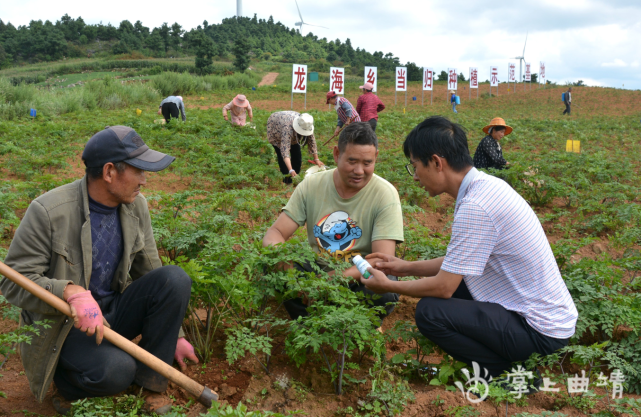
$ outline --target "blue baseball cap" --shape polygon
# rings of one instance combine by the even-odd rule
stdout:
[[[144,142],[134,129],[126,126],[109,126],[92,136],[87,143],[83,152],[82,158],[86,166],[90,168],[95,167],[102,167],[107,163],[124,162],[141,170],[154,172],[163,170],[171,164],[175,159],[175,157],[150,149]]]

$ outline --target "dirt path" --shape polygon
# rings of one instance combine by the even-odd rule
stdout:
[[[271,73],[266,74],[258,85],[259,86],[270,85],[274,83],[279,73],[269,72]]]

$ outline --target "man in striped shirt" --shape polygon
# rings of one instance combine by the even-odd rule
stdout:
[[[416,311],[416,324],[423,335],[436,343],[451,356],[470,365],[476,361],[494,377],[512,369],[513,362],[526,360],[533,353],[547,355],[567,345],[569,339],[574,333],[578,313],[561,275],[542,227],[536,215],[524,199],[502,180],[478,171],[473,166],[469,153],[466,135],[461,127],[442,117],[433,116],[420,123],[406,138],[403,151],[410,161],[406,169],[432,197],[446,192],[456,199],[451,239],[445,257],[430,260],[410,262],[382,254],[370,254],[385,260],[376,264],[370,279],[360,278],[366,287],[376,292],[392,292],[420,298]],[[414,281],[389,281],[385,274],[424,277]]]
[[[334,105],[338,116],[337,122],[337,126],[334,133],[335,136],[344,125],[348,125],[353,122],[360,122],[361,120],[359,114],[350,102],[345,97],[340,97],[333,91],[329,91],[326,96],[326,104]]]

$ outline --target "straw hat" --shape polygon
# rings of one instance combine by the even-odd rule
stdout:
[[[235,97],[234,98],[232,101],[235,106],[244,108],[249,106],[249,103],[245,95],[240,94]]]
[[[504,119],[498,117],[491,120],[490,124],[484,127],[482,131],[489,135],[489,130],[490,128],[500,126],[505,127],[505,135],[509,135],[513,130],[513,128],[509,126],[505,123]]]
[[[295,131],[299,134],[303,136],[308,136],[313,134],[314,128],[314,124],[313,126],[314,120],[312,115],[304,113],[296,117],[293,121],[293,127]]]
[[[450,90],[451,95],[452,94],[455,94],[457,92],[454,90]]]

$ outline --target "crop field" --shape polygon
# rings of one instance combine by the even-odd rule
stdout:
[[[302,277],[279,270],[278,263],[311,260],[303,227],[288,242],[277,248],[261,248],[262,237],[294,190],[283,183],[274,152],[266,137],[266,120],[273,111],[290,109],[291,67],[261,64],[249,75],[198,77],[180,73],[145,74],[145,81],[122,82],[102,73],[76,88],[40,89],[33,85],[13,85],[0,73],[0,259],[4,255],[30,201],[48,190],[82,177],[84,170],[80,157],[87,138],[108,125],[131,125],[150,147],[178,157],[166,171],[149,174],[144,194],[149,203],[155,237],[164,263],[180,265],[193,279],[192,298],[183,326],[201,361],[188,367],[187,375],[219,392],[221,403],[208,412],[212,416],[274,415],[296,413],[312,416],[505,416],[641,415],[641,159],[641,92],[605,88],[575,87],[572,116],[562,116],[561,85],[523,91],[519,84],[514,92],[502,83],[498,97],[488,95],[488,84],[482,84],[478,99],[459,86],[462,103],[454,115],[446,101],[445,85],[437,83],[432,106],[428,91],[422,106],[420,84],[410,83],[407,107],[400,92],[396,106],[391,83],[381,81],[379,95],[388,107],[379,118],[380,153],[375,172],[397,187],[403,207],[405,242],[397,246],[397,255],[409,261],[445,255],[455,203],[449,196],[429,198],[407,173],[401,144],[412,128],[429,115],[443,115],[466,127],[472,154],[484,135],[481,130],[493,117],[503,117],[515,130],[501,142],[505,157],[511,164],[510,170],[489,172],[506,180],[534,208],[549,239],[565,281],[580,313],[576,333],[568,346],[552,356],[531,358],[525,367],[536,365],[559,392],[540,392],[522,399],[493,384],[488,400],[476,405],[466,400],[455,384],[467,382],[459,364],[418,333],[413,317],[417,300],[402,296],[393,313],[380,324],[376,314],[362,306],[343,279],[329,280],[325,273]],[[0,398],[0,415],[55,415],[49,395],[41,405],[34,400],[13,342],[24,336],[17,330],[17,310],[0,302]],[[314,118],[321,161],[333,167],[332,146],[320,146],[334,131],[337,116],[325,103],[326,81],[310,83],[306,109]],[[132,392],[111,398],[78,401],[74,407],[75,416],[142,415],[140,398]],[[253,107],[256,129],[234,127],[223,120],[220,108],[239,93],[246,94]],[[166,94],[183,94],[188,121],[156,124],[158,104]],[[310,316],[299,323],[289,321],[282,300],[301,292],[314,301]],[[198,415],[207,411],[172,383],[167,393],[175,400],[173,415]],[[612,386],[598,386],[601,371],[606,377],[617,368],[626,376],[623,399],[612,400]],[[584,371],[591,381],[586,393],[568,393],[567,378]],[[347,98],[355,104],[360,77],[347,78]],[[274,84],[253,89],[267,72],[280,72]],[[581,153],[566,153],[566,140],[580,141]],[[294,109],[303,112],[303,95],[294,96]],[[35,120],[27,116],[29,107],[39,110]]]

